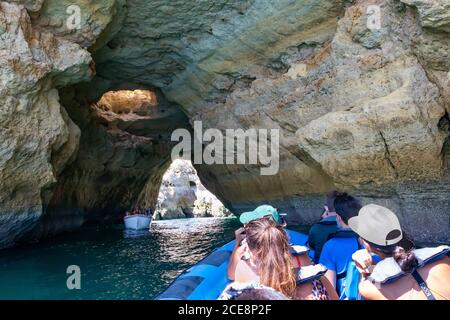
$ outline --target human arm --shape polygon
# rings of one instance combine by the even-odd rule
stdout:
[[[386,298],[380,291],[367,277],[372,273],[373,269],[373,265],[374,261],[372,256],[366,249],[362,249],[358,250],[352,254],[352,259],[354,262],[357,269],[361,274],[360,282],[358,286],[358,290],[361,296],[368,300],[386,300]]]
[[[359,292],[362,297],[367,300],[387,300],[387,299],[373,283],[369,280],[367,278],[361,277],[361,280],[358,287]]]
[[[361,274],[364,278],[369,275],[370,275],[373,269],[373,259],[371,254],[365,249],[361,249],[359,250],[358,250],[352,254],[352,259],[355,263],[355,265],[357,269]]]
[[[332,270],[327,270],[327,271],[324,276],[326,277],[326,278],[330,283],[333,287],[334,288],[336,288],[336,272]]]
[[[320,258],[320,264],[324,265],[328,270],[325,274],[325,276],[334,288],[336,288],[336,265],[333,258],[332,253],[332,249],[333,249],[331,244],[328,240],[323,247]]]
[[[236,237],[235,243],[230,259],[227,269],[227,275],[230,280],[234,281],[235,279],[236,269],[238,264],[245,252],[247,248],[246,244],[241,245],[242,240],[245,238],[245,233],[244,228],[241,228],[235,231],[235,239]]]

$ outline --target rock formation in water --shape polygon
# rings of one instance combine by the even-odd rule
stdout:
[[[163,176],[153,217],[158,220],[163,219],[170,219],[200,217],[225,217],[231,214],[217,198],[203,186],[195,170],[190,161],[179,159],[175,159]],[[149,200],[144,194],[139,205],[144,208],[148,206],[146,201],[153,200],[150,195]]]
[[[204,128],[230,129],[271,128],[280,129],[280,172],[271,176],[262,176],[256,165],[195,165],[203,183],[234,212],[238,213],[263,202],[269,202],[287,212],[290,223],[310,223],[318,218],[325,190],[338,189],[351,191],[364,199],[386,205],[398,213],[405,229],[418,240],[449,242],[450,226],[450,119],[450,4],[448,0],[279,0],[209,1],[117,0],[11,0],[0,3],[0,135],[0,247],[78,227],[89,221],[118,220],[125,208],[137,203],[143,188],[154,206],[162,176],[170,163],[171,133],[175,128],[190,126],[188,121],[202,120]],[[156,103],[134,104],[111,93],[102,101],[102,95],[111,90],[128,90],[128,96],[135,90],[151,90]]]

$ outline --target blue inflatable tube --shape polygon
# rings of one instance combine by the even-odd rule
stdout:
[[[155,299],[160,300],[214,300],[218,298],[226,286],[230,282],[227,277],[227,267],[235,242],[234,240],[215,250],[209,255],[195,265],[185,271],[173,281],[169,287],[158,295]],[[291,243],[295,245],[306,245],[308,238],[306,235],[290,230],[286,230],[289,236]],[[311,258],[315,255],[311,250],[309,254]]]

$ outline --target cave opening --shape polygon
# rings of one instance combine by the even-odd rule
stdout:
[[[98,101],[93,105],[100,110],[106,115],[115,116],[121,116],[125,119],[129,118],[133,120],[133,116],[142,117],[154,115],[157,111],[158,103],[156,95],[154,91],[150,90],[137,89],[135,90],[113,90],[105,92]]]
[[[177,104],[167,100],[159,88],[137,83],[106,83],[98,75],[90,81],[58,89],[62,110],[66,113],[70,131],[69,143],[74,144],[70,158],[58,174],[58,178],[51,187],[42,216],[30,237],[38,239],[65,231],[74,230],[84,225],[90,225],[120,222],[125,212],[136,205],[144,193],[147,199],[152,199],[150,207],[154,208],[162,176],[170,164],[170,154],[174,143],[170,140],[171,132],[179,128],[190,128],[187,116]],[[56,163],[61,156],[54,152],[52,161]],[[67,147],[61,150],[68,153]]]
[[[226,217],[232,215],[230,211],[225,206],[215,195],[204,186],[190,160],[178,159],[174,159],[162,177],[154,210],[153,216],[155,220],[177,219],[182,218],[215,217]],[[146,194],[145,190],[149,190],[147,186],[139,200],[139,207],[143,208],[149,206],[153,202],[152,193]]]
[[[141,86],[133,87],[120,87],[104,92],[90,107],[94,116],[106,131],[108,138],[119,137],[120,142],[119,146],[124,158],[128,157],[130,153],[135,154],[135,160],[124,163],[121,158],[120,168],[127,177],[126,183],[136,187],[126,189],[121,186],[119,192],[123,192],[109,199],[109,203],[115,203],[121,210],[139,208],[151,208],[155,220],[204,217],[225,217],[232,214],[219,199],[202,184],[195,168],[189,160],[177,159],[171,161],[169,155],[174,142],[170,140],[172,131],[179,127],[190,128],[180,107],[166,100],[163,94],[156,89],[146,89]],[[144,165],[151,167],[149,172],[134,176],[135,181],[131,181],[134,171],[139,172]],[[139,164],[138,158],[143,158],[151,161]],[[148,179],[143,183],[143,176]],[[117,216],[124,213],[117,211]],[[108,172],[107,177],[112,177]],[[115,155],[120,154],[115,151]]]

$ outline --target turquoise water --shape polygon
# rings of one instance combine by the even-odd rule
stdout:
[[[240,226],[236,218],[200,218],[192,219],[157,221],[153,222],[150,231],[132,232],[125,231],[122,225],[84,228],[78,231],[58,236],[35,245],[0,251],[0,299],[150,299],[170,284],[181,272],[194,264],[210,253],[213,249],[224,244],[233,239],[235,229]],[[66,283],[67,279],[70,275],[65,273],[68,265],[79,265],[81,272],[81,289],[68,290]]]

